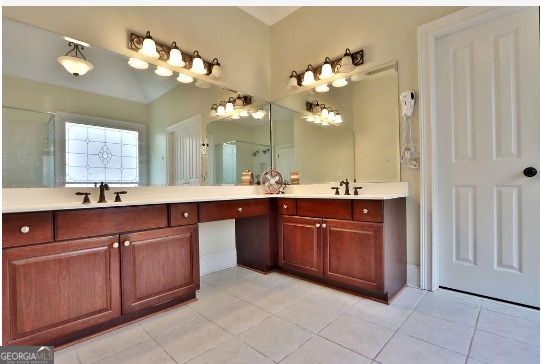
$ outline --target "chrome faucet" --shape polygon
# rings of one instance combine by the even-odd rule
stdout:
[[[99,196],[98,203],[106,203],[105,195],[104,191],[107,190],[109,190],[109,185],[102,182],[101,183],[99,186],[100,193]]]
[[[344,195],[350,195],[349,186],[349,182],[347,178],[345,179],[347,180],[340,182],[340,186],[345,185],[345,190]]]

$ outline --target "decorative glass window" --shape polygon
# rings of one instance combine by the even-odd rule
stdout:
[[[95,118],[56,112],[57,147],[60,152],[56,154],[57,176],[57,185],[72,186],[93,186],[102,182],[119,186],[137,186],[145,184],[146,169],[143,161],[145,157],[145,125],[119,121]]]

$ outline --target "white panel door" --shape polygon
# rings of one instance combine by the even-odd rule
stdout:
[[[522,171],[529,166],[539,169],[539,15],[537,7],[531,7],[440,38],[436,42],[437,134],[435,148],[437,155],[437,189],[435,196],[438,211],[436,219],[435,232],[439,247],[440,286],[539,307],[539,261],[540,257],[539,212],[539,175],[527,178]]]
[[[201,118],[200,117],[194,117],[174,125],[168,128],[168,140],[169,144],[168,148],[169,154],[168,160],[169,164],[168,169],[169,176],[168,179],[169,185],[199,185],[201,174]]]

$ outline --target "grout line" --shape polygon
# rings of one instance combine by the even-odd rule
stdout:
[[[478,329],[477,328],[479,320],[481,314],[482,306],[481,307],[478,312],[477,315],[472,336],[470,340],[470,344],[468,348],[467,354],[466,356],[468,360],[470,358],[471,348],[472,348],[475,335]]]

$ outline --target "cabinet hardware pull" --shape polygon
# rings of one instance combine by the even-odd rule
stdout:
[[[112,247],[116,249],[119,247],[119,243],[117,242],[116,242],[112,244]]]
[[[24,234],[28,233],[30,231],[30,227],[28,226],[24,226],[20,228],[20,231]]]
[[[318,223],[317,222],[315,226],[318,228],[322,225]]]
[[[288,207],[288,206],[284,204],[283,207],[285,209],[289,208]]]
[[[238,210],[240,212],[242,212],[242,207],[239,207]]]
[[[367,210],[366,208],[362,210],[364,214],[367,214],[368,212],[368,208]]]
[[[326,228],[327,225],[325,223],[321,225],[323,227],[321,228]]]
[[[130,241],[126,240],[128,241],[125,241],[124,244],[123,242],[124,246],[128,247],[130,245]]]
[[[186,219],[189,215],[189,213],[188,212],[184,212],[183,215]]]

